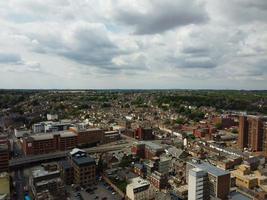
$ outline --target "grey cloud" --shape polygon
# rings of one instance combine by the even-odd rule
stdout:
[[[119,54],[119,49],[110,39],[107,34],[105,29],[101,25],[97,25],[88,23],[76,25],[73,29],[68,29],[60,33],[53,35],[47,36],[37,35],[37,34],[30,36],[37,41],[37,45],[34,47],[34,51],[41,53],[51,53],[59,55],[85,65],[89,65],[112,69],[112,65],[111,67],[113,57]]]
[[[126,10],[122,8],[118,9],[115,14],[115,18],[124,23],[128,25],[134,26],[136,30],[135,31],[136,34],[152,34],[159,33],[181,26],[192,24],[198,24],[206,22],[208,20],[208,16],[205,10],[204,6],[198,3],[194,0],[178,0],[174,1],[168,0],[163,1],[161,0],[151,1],[151,6],[147,10],[147,12],[141,12],[137,10]]]
[[[225,1],[217,0],[219,3],[217,6],[224,16],[225,15],[229,20],[229,18],[234,21],[238,23],[250,23],[254,21],[262,21],[266,22],[267,20],[267,1],[265,0],[234,0],[229,3],[229,2]],[[227,9],[227,15],[224,14]]]
[[[0,53],[0,64],[20,64],[22,63],[22,59],[21,59],[20,55],[12,53]]]

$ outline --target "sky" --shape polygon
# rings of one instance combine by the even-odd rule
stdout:
[[[12,0],[1,0],[0,5],[0,88],[11,89],[19,88],[26,89],[159,89],[267,89],[267,0],[134,0]]]

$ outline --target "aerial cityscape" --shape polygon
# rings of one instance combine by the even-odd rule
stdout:
[[[0,106],[1,110],[0,117],[0,189],[1,199],[78,199],[129,199],[133,200],[144,199],[245,199],[255,199],[262,200],[267,198],[267,170],[265,158],[267,154],[267,91],[206,90],[48,90],[0,90]]]
[[[267,200],[267,0],[72,0],[0,0],[0,200]]]

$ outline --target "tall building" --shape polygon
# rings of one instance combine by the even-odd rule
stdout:
[[[238,142],[239,148],[243,149],[243,148],[247,147],[248,141],[248,124],[247,117],[242,115],[242,116],[239,117],[239,129]]]
[[[3,172],[7,172],[9,169],[9,142],[6,135],[0,134],[0,173]]]
[[[135,131],[135,139],[142,140],[153,140],[154,138],[154,137],[153,133],[152,128],[146,128],[138,127]]]
[[[188,181],[188,200],[204,200],[209,199],[208,186],[208,173],[205,171],[199,168],[194,168],[189,170]]]
[[[202,162],[201,160],[192,159],[194,160],[187,162],[186,171],[187,177],[186,175],[187,184],[189,181],[189,171],[195,168],[198,168],[208,173],[208,177],[207,181],[208,185],[208,189],[206,193],[208,194],[210,198],[208,199],[219,199],[224,200],[228,199],[228,197],[230,189],[230,173],[227,171],[218,168],[206,162]]]
[[[251,149],[251,151],[265,151],[264,148],[264,138],[265,140],[264,131],[264,122],[266,122],[267,121],[267,117],[255,116],[250,115],[246,116],[240,116],[239,120],[239,131],[238,144],[241,149],[246,148],[244,147]]]
[[[88,156],[86,152],[80,149],[76,148],[74,148],[69,154],[68,160],[59,162],[59,168],[61,172],[61,176],[65,183],[65,184],[69,185],[73,183],[78,185],[85,186],[90,185],[95,183],[96,179],[96,163],[94,159]]]

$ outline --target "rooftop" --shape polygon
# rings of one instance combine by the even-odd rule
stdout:
[[[95,160],[93,158],[89,157],[75,157],[71,159],[75,162],[74,163],[80,166],[83,166],[95,164]]]
[[[128,184],[129,186],[133,187],[133,189],[141,187],[150,185],[150,183],[146,180],[145,180],[140,177],[138,177],[130,179],[130,183]]]
[[[220,176],[230,174],[230,172],[220,169],[206,162],[205,162],[198,160],[190,160],[192,161],[188,161],[188,163],[196,168],[200,168],[202,170],[206,171],[211,174],[215,176]]]

